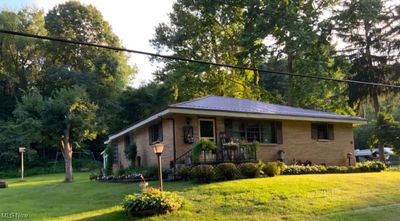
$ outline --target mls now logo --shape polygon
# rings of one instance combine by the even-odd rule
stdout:
[[[16,212],[1,212],[0,215],[0,219],[28,219],[29,215],[27,214]]]

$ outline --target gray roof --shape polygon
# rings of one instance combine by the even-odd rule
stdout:
[[[356,121],[364,122],[368,121],[364,118],[356,117],[345,115],[340,115],[332,113],[299,108],[282,105],[270,104],[258,101],[251,100],[247,99],[241,99],[228,97],[216,96],[205,96],[197,99],[175,104],[170,105],[169,107],[174,108],[178,108],[200,110],[225,111],[229,112],[252,113],[261,114],[276,115],[293,116],[300,117],[323,118],[339,120],[349,120]]]

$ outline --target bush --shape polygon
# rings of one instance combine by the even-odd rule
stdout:
[[[281,165],[275,162],[270,162],[262,168],[262,170],[266,176],[272,177],[277,176],[281,174]]]
[[[242,176],[246,178],[254,178],[259,176],[259,173],[260,169],[256,163],[243,163],[239,165],[239,169]]]
[[[122,205],[127,215],[132,216],[145,216],[157,214],[161,214],[174,211],[179,209],[182,205],[184,201],[184,198],[175,193],[163,191],[163,192],[157,189],[147,188],[143,193],[137,194],[138,193],[127,195],[122,203]]]
[[[136,163],[137,151],[137,147],[136,143],[132,143],[130,144],[125,148],[124,152],[127,159],[131,162],[131,166],[134,167]]]
[[[370,172],[379,172],[385,170],[386,168],[385,164],[379,161],[366,161],[368,162],[358,163],[357,162],[356,166],[327,166],[329,167],[321,166],[304,166],[294,165],[288,166],[284,169],[282,170],[282,174],[288,175],[301,174],[313,174],[336,173],[347,173]]]
[[[191,171],[191,177],[195,179],[199,182],[207,183],[210,182],[213,177],[215,173],[213,166],[209,165],[200,165],[193,167]]]
[[[305,174],[318,174],[325,173],[327,172],[327,168],[324,166],[307,166],[295,165],[291,165],[289,166],[288,166],[282,170],[282,174],[288,175]]]
[[[355,167],[355,168],[361,172],[378,172],[382,171],[386,169],[386,165],[383,162],[379,161],[368,161],[361,163],[357,163]]]
[[[235,164],[231,163],[221,163],[216,166],[215,169],[216,178],[218,179],[225,180],[230,180],[234,179],[234,178],[238,172],[237,168],[236,168]]]
[[[199,162],[200,154],[204,151],[215,151],[217,147],[215,143],[205,138],[201,138],[198,142],[194,144],[192,153],[192,157],[194,162]]]
[[[177,173],[181,178],[181,179],[185,180],[189,180],[191,175],[191,171],[190,167],[183,167],[179,169]]]
[[[107,159],[105,171],[105,175],[112,175],[113,169],[114,152],[112,147],[111,145],[107,145],[105,152],[106,155],[107,153]]]

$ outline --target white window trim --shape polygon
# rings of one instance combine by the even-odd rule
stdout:
[[[200,140],[201,138],[205,138],[214,141],[212,142],[216,142],[216,134],[215,136],[216,130],[215,119],[200,118],[198,121],[199,122],[198,126],[199,136]],[[201,134],[201,124],[200,122],[202,121],[208,121],[213,123],[213,137],[202,137]]]

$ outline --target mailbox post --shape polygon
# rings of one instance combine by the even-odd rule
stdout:
[[[24,179],[24,153],[26,149],[27,148],[21,147],[20,146],[19,151],[21,154],[21,181],[25,180]]]

